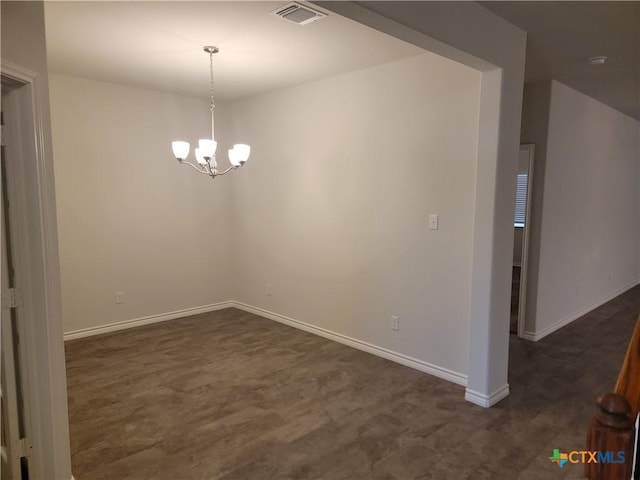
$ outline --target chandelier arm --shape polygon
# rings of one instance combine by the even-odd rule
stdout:
[[[202,169],[195,165],[187,161],[182,160],[184,161],[180,162],[178,162],[182,165],[187,165],[191,167],[199,173],[208,175],[212,175],[207,171],[203,171]]]
[[[223,175],[234,169],[238,168],[239,167],[231,166],[224,171],[222,172],[217,172],[216,175]]]

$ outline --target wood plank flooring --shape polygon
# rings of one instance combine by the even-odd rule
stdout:
[[[76,479],[161,480],[193,479],[248,480],[275,479],[371,480],[481,479],[582,479],[581,465],[567,465],[562,469],[548,461],[554,447],[566,451],[584,448],[584,438],[596,395],[612,389],[640,307],[640,288],[635,288],[536,344],[511,337],[510,374],[511,395],[493,409],[483,409],[465,401],[463,388],[420,372],[235,309],[230,309],[66,343],[73,472]]]

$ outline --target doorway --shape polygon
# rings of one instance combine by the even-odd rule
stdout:
[[[3,143],[1,181],[3,206],[0,227],[5,244],[3,266],[8,268],[1,281],[2,305],[1,351],[3,380],[2,414],[2,478],[25,480],[29,478],[71,478],[67,412],[66,385],[61,319],[59,269],[57,247],[54,182],[51,148],[47,134],[47,79],[28,69],[1,59],[2,108],[4,123],[2,130]]]
[[[521,144],[519,152],[516,182],[516,199],[514,219],[514,235],[511,296],[510,323],[510,333],[515,334],[522,338],[525,328],[527,268],[528,258],[529,234],[531,187],[534,159],[534,144]]]

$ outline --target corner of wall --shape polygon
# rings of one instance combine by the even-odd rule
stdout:
[[[505,385],[496,390],[491,395],[486,395],[467,388],[465,391],[465,399],[469,402],[484,408],[488,408],[493,406],[509,395],[509,385],[505,383]]]
[[[530,143],[535,145],[535,151],[534,172],[532,181],[531,210],[528,257],[527,299],[525,317],[525,333],[522,338],[527,338],[535,336],[539,274],[540,250],[542,231],[542,223],[546,161],[551,95],[551,81],[543,81],[541,82],[525,84],[523,98],[521,133],[520,143]]]

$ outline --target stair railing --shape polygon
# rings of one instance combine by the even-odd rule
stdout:
[[[595,461],[585,462],[585,475],[588,480],[631,480],[633,474],[637,480],[639,473],[636,468],[634,475],[634,460],[638,455],[638,439],[636,435],[635,426],[640,408],[640,317],[639,317],[626,353],[613,393],[608,393],[599,397],[596,402],[597,410],[590,424],[587,435],[587,451],[598,453],[593,454]]]

